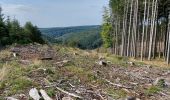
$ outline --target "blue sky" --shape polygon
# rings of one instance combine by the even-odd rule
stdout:
[[[14,17],[20,21],[22,26],[26,21],[31,21],[32,23],[37,25],[39,27],[61,27],[70,26],[89,25],[96,25],[101,24],[102,20],[103,6],[107,6],[108,2],[108,0],[0,0],[0,5],[1,5],[3,9],[3,13],[12,17],[13,18]]]

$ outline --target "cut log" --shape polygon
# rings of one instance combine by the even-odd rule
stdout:
[[[54,100],[48,96],[46,92],[46,91],[41,89],[40,92],[42,96],[44,99],[45,100]]]
[[[41,97],[40,96],[37,89],[36,88],[32,88],[29,92],[30,97],[34,99],[35,100],[40,100]]]
[[[65,60],[58,62],[54,63],[55,65],[59,64],[63,64],[64,62],[64,64],[70,62],[69,60]]]
[[[130,66],[134,66],[136,64],[133,62],[127,62]]]
[[[101,66],[106,66],[107,64],[107,63],[103,61],[100,61],[97,63]]]
[[[15,53],[13,53],[13,57],[15,57],[16,59],[17,55],[16,53]]]
[[[18,99],[11,97],[6,97],[6,100],[18,100]]]

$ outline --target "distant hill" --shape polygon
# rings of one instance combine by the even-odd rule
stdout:
[[[82,26],[68,27],[64,27],[48,28],[40,28],[41,33],[42,32],[44,39],[45,39],[50,42],[53,43],[59,43],[65,45],[76,47],[83,49],[93,49],[98,47],[101,46],[102,42],[100,35],[101,26],[97,25],[93,25],[91,26]]]

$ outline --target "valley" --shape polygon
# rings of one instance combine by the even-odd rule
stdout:
[[[67,27],[45,28],[40,28],[41,33],[42,31],[43,37],[44,39],[53,44],[61,44],[73,47],[77,47],[81,49],[94,49],[100,47],[102,44],[102,40],[100,35],[101,27],[100,25],[92,25],[90,26],[83,26]]]

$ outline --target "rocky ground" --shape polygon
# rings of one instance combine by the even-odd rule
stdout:
[[[153,65],[147,65],[147,64],[129,60],[128,58],[119,57],[112,55],[104,53],[98,53],[95,51],[85,51],[74,48],[65,47],[61,46],[53,46],[41,45],[37,44],[35,45],[28,45],[22,46],[18,45],[9,47],[0,51],[0,100],[39,100],[40,98],[46,100],[111,100],[170,100],[170,68],[166,67],[156,67]]]

